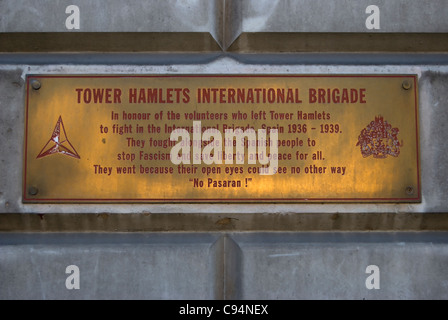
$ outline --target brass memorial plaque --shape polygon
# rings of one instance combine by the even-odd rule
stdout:
[[[31,75],[27,77],[23,202],[52,203],[121,202],[125,203],[220,202],[421,202],[421,189],[419,168],[418,89],[417,75]]]

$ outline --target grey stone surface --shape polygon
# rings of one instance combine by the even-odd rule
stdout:
[[[280,0],[270,1],[242,0],[241,5],[242,32],[379,32],[448,32],[448,22],[445,18],[448,14],[448,7],[445,0],[433,0],[424,2],[417,0],[397,0],[391,1],[379,0],[375,1],[365,0],[337,0],[333,1],[319,0]],[[380,11],[380,30],[370,30],[366,28],[365,22],[370,13],[366,13],[366,8],[370,5],[377,5]]]
[[[391,236],[365,234],[351,235],[317,234],[305,236],[300,234],[282,235],[263,234],[265,235],[234,235],[234,239],[239,245],[242,252],[242,299],[294,300],[311,299],[323,300],[327,299],[338,300],[390,300],[399,300],[448,299],[448,277],[445,271],[448,264],[448,249],[446,236],[440,235],[440,239],[446,238],[443,242],[433,243],[430,235],[422,238],[415,234],[415,238],[401,235]],[[379,267],[379,289],[367,289],[366,280],[372,274],[365,271],[370,264]]]
[[[24,94],[24,81],[21,77],[23,70],[18,67],[2,73],[0,77],[0,95],[3,97],[0,100],[0,162],[0,211],[16,210],[16,205],[13,200],[14,194],[21,193],[20,178],[22,170],[20,162],[23,152],[23,142],[24,133],[22,125],[24,117]],[[16,165],[12,164],[16,161]]]
[[[118,299],[122,300],[131,299],[214,299],[215,287],[213,251],[212,246],[218,237],[211,235],[162,235],[158,234],[146,235],[135,234],[131,235],[84,234],[62,235],[22,235],[0,234],[0,299],[12,300],[17,299],[33,300],[38,299],[54,300],[67,299]],[[66,273],[66,267],[75,264],[79,269],[80,289],[66,289],[66,279],[72,273]]]
[[[403,300],[430,299],[441,300],[448,299],[448,237],[446,233],[425,232],[417,233],[365,233],[264,233],[201,234],[187,233],[171,234],[145,233],[96,234],[82,233],[60,234],[22,234],[0,233],[0,299],[7,300],[23,299],[40,300],[109,299],[200,300],[204,299],[295,300],[299,299],[340,300],[384,299]],[[66,267],[74,264],[79,268],[80,288],[69,290],[64,283],[71,274],[66,272]],[[365,271],[370,264],[379,267],[379,289],[368,289],[365,282],[371,274]]]
[[[127,0],[123,1],[109,0],[90,1],[86,0],[61,0],[49,2],[45,0],[1,0],[0,5],[0,32],[63,32],[67,31],[98,32],[212,32],[215,19],[215,1],[202,0],[190,1],[168,0],[163,1],[153,0],[139,1]],[[71,14],[66,12],[66,8],[71,5],[78,6],[80,13],[80,30],[70,30],[66,28],[66,20]]]
[[[239,0],[201,0],[189,1],[175,0],[159,1],[155,0],[145,1],[115,1],[61,0],[52,2],[51,6],[44,0],[1,0],[0,5],[0,32],[128,32],[174,33],[172,32],[209,33],[222,48],[226,49],[243,33],[281,32],[294,33],[316,32],[323,33],[337,32],[342,33],[368,32],[397,33],[448,33],[448,7],[445,0],[433,0],[428,3],[417,0],[376,1],[336,0],[331,2],[324,0]],[[371,30],[366,27],[366,20],[371,14],[366,12],[366,8],[373,4],[379,8],[380,28]],[[66,13],[66,8],[71,5],[76,5],[80,10],[79,29],[67,29],[66,20],[71,13]]]
[[[439,138],[448,136],[448,114],[446,111],[446,103],[448,100],[448,75],[435,71],[433,72],[423,72],[420,82],[420,87],[421,101],[427,106],[420,111],[420,115],[422,150],[421,154],[422,160],[422,182],[427,188],[426,196],[427,200],[436,211],[446,211],[446,198],[441,195],[448,195],[448,149],[444,141]]]
[[[366,8],[370,5],[376,5],[380,10],[380,28],[377,32],[448,32],[448,7],[445,0],[433,0],[424,2],[417,0],[372,1],[368,0],[336,0],[331,2],[324,0],[246,0],[239,1],[201,0],[130,1],[104,0],[93,1],[83,0],[66,0],[52,1],[51,6],[44,0],[1,0],[0,5],[0,32],[58,32],[71,31],[66,28],[65,21],[70,14],[65,12],[68,5],[78,5],[80,12],[80,31],[87,32],[212,32],[230,40],[229,35],[241,32],[370,32],[365,25],[367,17]],[[219,30],[225,20],[226,32]]]

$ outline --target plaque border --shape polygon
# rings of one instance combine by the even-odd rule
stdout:
[[[413,73],[409,74],[299,74],[268,74],[263,74],[142,74],[138,75],[128,74],[72,74],[62,75],[40,74],[26,74],[26,84],[24,146],[23,172],[22,193],[22,202],[26,204],[41,203],[49,203],[64,204],[77,203],[87,204],[91,203],[96,204],[169,204],[183,203],[200,204],[204,203],[223,204],[229,203],[236,204],[254,204],[258,203],[273,204],[277,203],[284,204],[309,204],[318,203],[323,204],[334,203],[338,204],[347,203],[370,203],[374,204],[389,203],[418,203],[422,202],[419,134],[418,75]],[[234,199],[212,198],[150,198],[104,198],[100,199],[90,198],[36,198],[28,197],[26,182],[27,174],[26,166],[27,162],[28,117],[29,99],[29,95],[32,80],[38,78],[58,78],[62,79],[81,78],[218,78],[232,78],[236,77],[243,78],[407,78],[411,78],[414,90],[414,101],[415,121],[417,164],[416,168],[417,174],[417,188],[415,197],[397,198],[382,197],[374,198],[359,197],[341,198],[242,198]]]

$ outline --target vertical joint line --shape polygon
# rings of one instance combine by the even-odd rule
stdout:
[[[222,48],[224,52],[227,51],[227,46],[226,29],[226,0],[223,0],[222,4],[223,6],[222,24],[222,32],[223,46]]]
[[[227,290],[226,286],[227,276],[227,266],[226,251],[227,235],[224,235],[223,244],[223,296],[224,300],[227,300],[227,295],[226,297]]]

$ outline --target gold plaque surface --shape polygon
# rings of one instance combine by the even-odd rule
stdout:
[[[25,128],[23,202],[54,203],[119,202],[126,203],[179,202],[421,202],[418,120],[418,83],[415,75],[97,75],[28,75],[27,82]]]

